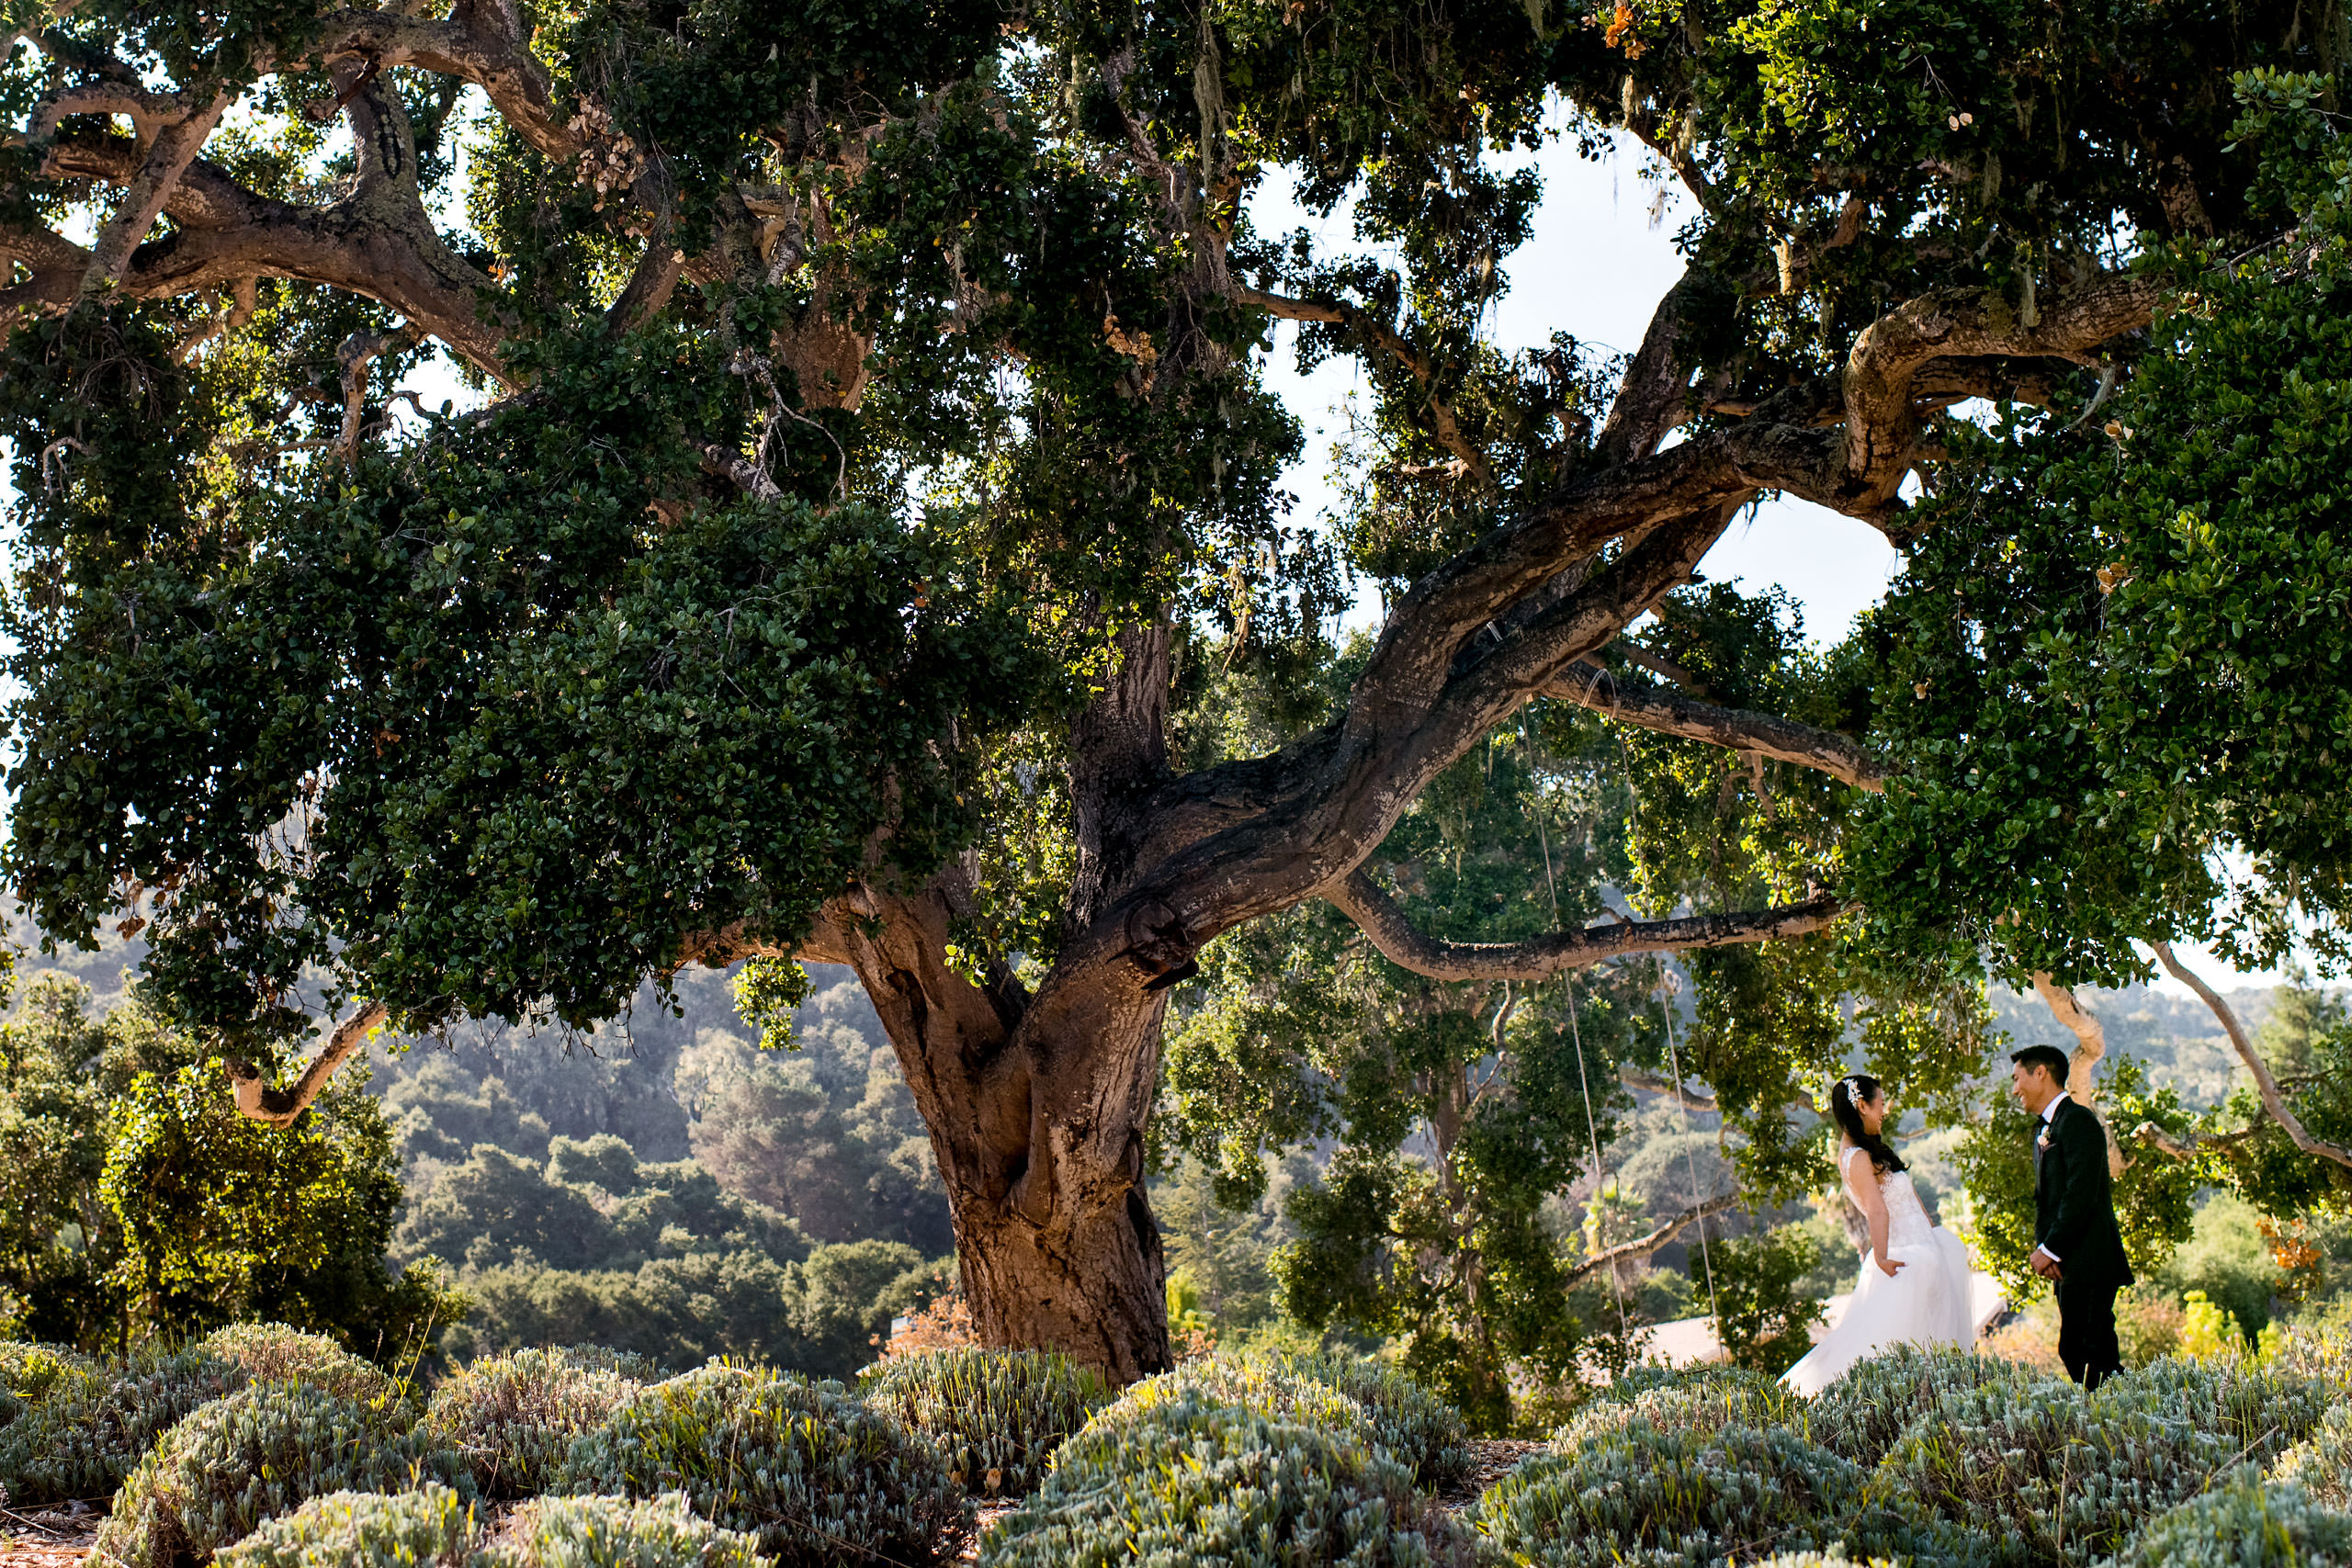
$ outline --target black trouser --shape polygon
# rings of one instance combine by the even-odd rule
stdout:
[[[2114,1302],[2119,1287],[2111,1283],[2080,1283],[2062,1279],[2055,1287],[2061,1322],[2058,1354],[2069,1376],[2088,1391],[2122,1370],[2114,1312]]]

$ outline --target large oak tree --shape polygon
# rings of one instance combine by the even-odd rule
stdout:
[[[2240,783],[2289,722],[2303,795],[2333,807],[2352,756],[2335,666],[2248,658],[2285,614],[2327,615],[2332,496],[2172,527],[2280,406],[2290,348],[2331,365],[2318,315],[2268,349],[2205,357],[2160,309],[2220,279],[2299,299],[2335,276],[2327,180],[2264,176],[2231,73],[2259,65],[2321,73],[2263,88],[2276,168],[2324,168],[2341,18],[2303,6],[1825,0],[1662,4],[1216,0],[1189,6],[932,0],[426,0],[363,11],[290,0],[22,3],[10,12],[0,395],[20,496],[11,874],[50,932],[141,929],[157,1005],[227,1041],[247,1113],[288,1122],[368,1032],[492,1015],[586,1026],[678,964],[750,959],[754,1008],[790,1001],[794,956],[851,964],[875,999],[932,1134],[977,1320],[992,1342],[1057,1345],[1125,1377],[1166,1364],[1159,1242],[1141,1187],[1166,1009],[1219,934],[1322,898],[1399,966],[1451,984],[1538,978],[1639,951],[1819,953],[1826,930],[1940,984],[1978,957],[2061,984],[2140,964],[2132,940],[2214,933],[2218,849],[2252,855],[2253,891],[2217,918],[2256,946],[2335,908],[2346,835]],[[1791,821],[1723,875],[1653,863],[1649,919],[1474,943],[1420,927],[1375,855],[1425,789],[1533,703],[1577,705],[1691,749],[1645,766],[1696,825],[1728,786]],[[1482,331],[1540,189],[1522,155],[1562,101],[1575,138],[1625,132],[1693,201],[1687,266],[1629,357],[1553,343],[1506,355]],[[1827,668],[1712,684],[1692,660],[1739,616],[1680,590],[1743,507],[1777,492],[1859,517],[1914,553],[1894,600]],[[1287,520],[1276,480],[1300,437],[1260,378],[1272,321],[1297,322],[1304,353],[1357,356],[1374,392],[1346,517],[1326,536]],[[1333,686],[1322,637],[1348,569],[1381,581],[1388,617]],[[1285,176],[1312,210],[1351,203],[1355,243],[1257,231],[1251,194]],[[2176,367],[2179,456],[2121,431],[2150,357]],[[399,393],[428,355],[460,365],[481,406],[436,416]],[[1767,995],[1813,960],[1715,965],[1719,1005]],[[2255,593],[2216,624],[2230,572],[2265,561],[2310,594]],[[2013,417],[1982,434],[1946,414],[1975,399]],[[319,1010],[343,1020],[296,1076]]]

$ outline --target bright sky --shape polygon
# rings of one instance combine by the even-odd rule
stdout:
[[[1552,142],[1540,158],[1547,186],[1531,241],[1507,265],[1511,288],[1496,307],[1495,337],[1506,351],[1543,344],[1560,330],[1600,349],[1630,354],[1636,349],[1655,305],[1684,270],[1671,239],[1690,210],[1680,201],[1656,208],[1659,186],[1643,176],[1636,150],[1597,164],[1577,157],[1572,141]],[[1836,642],[1849,629],[1858,613],[1879,600],[1895,570],[1897,553],[1871,526],[1802,501],[1771,500],[1736,522],[1701,564],[1710,580],[1781,584],[1802,604],[1805,630],[1817,643]],[[1285,324],[1269,379],[1308,430],[1307,453],[1289,477],[1303,518],[1315,518],[1337,500],[1330,490],[1329,449],[1345,431],[1344,402],[1361,381],[1352,362],[1326,364],[1307,377],[1297,375]],[[1295,208],[1283,191],[1263,193],[1253,210],[1260,227],[1285,232],[1304,222],[1331,244],[1346,245],[1352,236],[1345,210],[1320,221]],[[2221,989],[2278,984],[2277,972],[2238,972],[2208,951],[2184,945],[2176,949],[2184,964]],[[1376,625],[1381,606],[1368,592],[1350,622]],[[2159,971],[2155,987],[2186,995],[2188,989]]]

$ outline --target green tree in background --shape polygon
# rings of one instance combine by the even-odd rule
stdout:
[[[0,1280],[14,1333],[98,1348],[159,1337],[174,1340],[236,1320],[269,1319],[327,1334],[358,1353],[395,1365],[425,1352],[438,1330],[466,1310],[434,1269],[413,1266],[396,1274],[384,1262],[401,1196],[390,1137],[361,1070],[335,1086],[283,1133],[239,1116],[218,1092],[219,1064],[134,1001],[90,1018],[85,987],[51,974],[36,976],[0,1032],[0,1189],[7,1199],[0,1238]]]

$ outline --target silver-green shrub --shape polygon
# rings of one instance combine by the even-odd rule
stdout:
[[[599,1426],[641,1385],[587,1355],[566,1349],[527,1349],[477,1360],[443,1382],[431,1394],[419,1430],[464,1456],[482,1496],[503,1500],[532,1495],[546,1489],[567,1458],[574,1439]]]
[[[244,1540],[220,1550],[215,1560],[220,1568],[465,1568],[472,1555],[473,1507],[450,1487],[428,1482],[417,1490],[393,1494],[340,1491],[311,1498],[290,1512],[265,1520]]]
[[[199,1405],[230,1393],[247,1382],[243,1369],[192,1349],[169,1352],[139,1351],[119,1360],[100,1362],[76,1356],[20,1357],[28,1387],[39,1389],[0,1429],[0,1482],[17,1505],[103,1497],[113,1492],[164,1432]]]
[[[1328,1385],[1358,1404],[1363,1409],[1372,1440],[1411,1466],[1421,1487],[1432,1490],[1465,1476],[1471,1464],[1467,1427],[1456,1408],[1406,1371],[1380,1361],[1336,1352],[1273,1352],[1271,1359],[1284,1371]]]
[[[860,1377],[860,1396],[930,1438],[946,1457],[952,1479],[973,1495],[1024,1496],[1044,1478],[1049,1455],[1114,1396],[1101,1375],[1056,1353],[952,1348],[893,1357]]]
[[[2273,1478],[2297,1485],[2312,1500],[2330,1508],[2352,1509],[2352,1401],[2335,1402],[2317,1427],[2304,1440],[2280,1456],[2273,1469]]]
[[[2332,1403],[2326,1389],[2305,1376],[2239,1359],[2202,1361],[2180,1358],[2165,1358],[2106,1381],[2091,1397],[2092,1407],[2103,1411],[2138,1408],[2160,1419],[2183,1421],[2201,1430],[2224,1434],[2232,1441],[2236,1459],[2266,1463],[2311,1435]]]
[[[2334,1400],[2352,1399],[2352,1325],[2339,1317],[2334,1321],[2287,1325],[2279,1337],[2272,1362],[2278,1370],[2302,1376],[2329,1390]]]
[[[1706,1433],[1735,1426],[1760,1428],[1784,1427],[1805,1436],[1810,1414],[1805,1401],[1768,1374],[1744,1368],[1723,1366],[1709,1369],[1710,1374],[1669,1381],[1649,1380],[1625,1393],[1612,1388],[1577,1410],[1553,1437],[1554,1446],[1567,1450],[1603,1432],[1640,1420],[1657,1429]]]
[[[364,1404],[296,1382],[258,1383],[201,1406],[173,1427],[127,1477],[96,1543],[98,1554],[130,1568],[170,1568],[192,1559],[198,1562],[311,1497],[342,1490],[390,1492],[435,1480],[469,1494],[472,1482],[460,1458],[402,1428],[404,1406]]]
[[[1811,1403],[1806,1429],[1811,1439],[1865,1467],[1876,1464],[1898,1442],[1912,1421],[1951,1393],[1989,1387],[2019,1394],[2052,1381],[2013,1361],[1948,1348],[1928,1349],[1905,1345],[1858,1363]]]
[[[2322,1506],[2293,1485],[2264,1485],[2250,1466],[2213,1490],[2159,1517],[2142,1529],[2108,1568],[2352,1568],[2352,1515]]]
[[[1346,1563],[1349,1568],[1423,1568],[1461,1555],[1440,1522],[1425,1529],[1410,1469],[1357,1434],[1277,1420],[1191,1389],[1114,1423],[1091,1425],[1062,1448],[1045,1483],[1022,1507],[998,1523],[980,1544],[980,1568],[1287,1568]]]
[[[1849,1556],[1843,1543],[1838,1543],[1826,1550],[1782,1552],[1758,1561],[1752,1568],[1902,1568],[1901,1561],[1883,1558],[1853,1559]]]
[[[785,1568],[820,1568],[876,1559],[915,1568],[955,1558],[969,1531],[970,1511],[936,1447],[835,1384],[716,1363],[635,1393],[605,1423],[575,1441],[564,1467],[561,1491],[646,1497],[682,1488],[714,1523],[757,1535],[761,1551]]]
[[[1596,1430],[1578,1446],[1530,1460],[1486,1492],[1475,1510],[1474,1523],[1487,1545],[1506,1562],[1530,1568],[1708,1568],[1727,1559],[1741,1562],[1774,1551],[1819,1551],[1845,1542],[1873,1551],[1895,1550],[1959,1564],[1988,1556],[1983,1545],[1928,1521],[1907,1520],[1860,1467],[1784,1429],[1727,1426],[1713,1431],[1657,1427],[1638,1417]]]
[[[1953,1522],[1999,1541],[2007,1562],[2086,1563],[2119,1551],[2148,1519],[2179,1504],[2245,1456],[2235,1431],[2198,1427],[2191,1416],[2141,1390],[2086,1398],[2070,1383],[2046,1380],[2021,1390],[1993,1383],[1946,1392],[1915,1417],[1879,1470],[1896,1495],[1930,1503]]]
[[[28,1404],[42,1398],[62,1382],[79,1377],[95,1377],[101,1371],[98,1361],[68,1347],[46,1343],[0,1340],[0,1395]],[[0,1413],[22,1406],[0,1405]]]
[[[685,1494],[673,1491],[649,1500],[595,1496],[535,1498],[521,1505],[507,1517],[488,1546],[473,1561],[475,1568],[765,1568],[752,1536],[715,1527],[695,1513]],[[865,1562],[882,1568],[890,1561],[849,1552],[838,1560],[845,1564]]]
[[[1266,1418],[1369,1441],[1407,1464],[1423,1487],[1436,1487],[1467,1471],[1466,1429],[1452,1407],[1399,1371],[1347,1357],[1271,1353],[1203,1357],[1134,1384],[1093,1418],[1094,1427],[1121,1427],[1193,1395],[1246,1409]]]
[[[368,1404],[392,1391],[392,1381],[377,1366],[345,1350],[327,1337],[276,1323],[232,1325],[216,1331],[197,1343],[196,1349],[243,1367],[253,1382],[298,1382],[338,1396]]]

